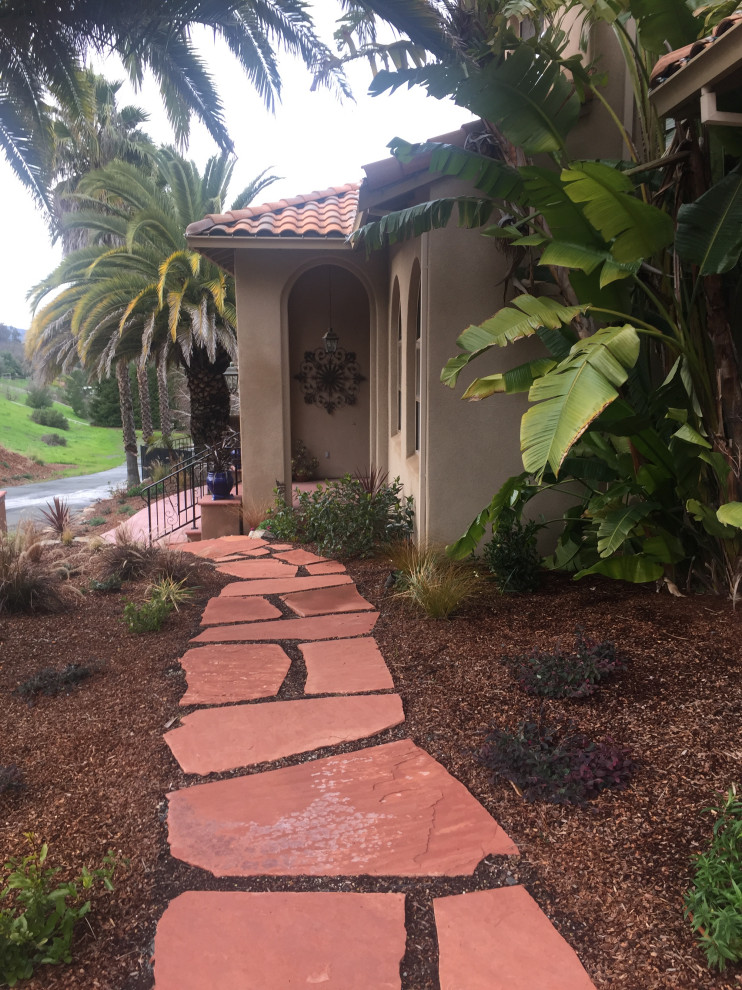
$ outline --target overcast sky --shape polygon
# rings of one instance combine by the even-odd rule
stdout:
[[[454,129],[470,116],[452,104],[426,97],[422,90],[402,91],[373,98],[366,95],[370,77],[368,65],[359,63],[347,73],[357,102],[341,102],[325,90],[311,93],[308,73],[292,59],[281,58],[283,97],[274,117],[265,110],[227,51],[217,48],[207,32],[199,45],[212,73],[225,106],[226,120],[238,154],[232,189],[233,196],[266,166],[283,179],[264,191],[259,199],[268,201],[362,179],[361,165],[388,156],[387,143],[396,135],[415,142]],[[30,324],[30,310],[24,298],[29,288],[52,271],[61,256],[57,247],[51,245],[45,225],[34,204],[4,161],[0,159],[0,174],[5,232],[0,248],[2,291],[0,295],[0,322],[24,328]],[[169,143],[173,138],[161,109],[158,90],[152,83],[145,83],[144,89],[136,94],[128,86],[120,93],[119,104],[134,103],[151,113],[145,129],[157,143]],[[194,121],[188,154],[201,168],[217,148],[203,127]],[[321,0],[320,33],[331,44],[334,0]],[[102,67],[107,78],[124,79],[120,65],[111,60]]]

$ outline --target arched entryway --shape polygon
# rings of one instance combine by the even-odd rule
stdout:
[[[299,277],[290,292],[288,302],[288,324],[292,450],[301,440],[311,455],[319,459],[316,478],[336,478],[370,466],[370,420],[371,398],[370,324],[368,295],[360,280],[346,268],[332,264],[322,264],[307,271]],[[331,327],[338,339],[336,353],[330,353],[323,337]]]

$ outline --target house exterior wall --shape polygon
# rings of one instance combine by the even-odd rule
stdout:
[[[288,300],[290,420],[292,445],[301,439],[311,454],[319,459],[318,478],[338,478],[357,469],[367,469],[371,461],[371,438],[370,421],[372,377],[369,314],[369,299],[362,284],[354,273],[342,267],[325,264],[307,271],[293,284]],[[322,337],[331,325],[339,339],[339,349],[354,353],[364,380],[359,387],[357,401],[352,405],[344,405],[330,413],[321,405],[306,403],[301,384],[296,378],[305,354],[323,347]]]
[[[366,260],[363,253],[352,251],[341,242],[314,241],[292,248],[284,243],[264,243],[251,239],[235,251],[238,360],[240,372],[240,425],[242,448],[243,502],[247,505],[269,502],[277,482],[287,483],[290,479],[291,437],[291,399],[292,375],[296,373],[290,354],[289,305],[292,289],[303,274],[329,262],[347,269],[357,277],[368,304],[368,349],[375,359],[368,362],[368,382],[361,385],[367,392],[368,438],[363,452],[377,450],[377,383],[375,379],[376,356],[386,319],[386,262],[383,256]],[[322,409],[321,415],[330,418]]]

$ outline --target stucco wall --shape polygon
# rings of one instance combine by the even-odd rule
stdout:
[[[240,425],[242,442],[243,498],[246,504],[270,501],[276,482],[288,482],[290,475],[291,414],[292,375],[298,370],[290,355],[289,332],[289,303],[293,286],[311,269],[331,262],[356,274],[365,297],[368,353],[375,356],[368,359],[368,382],[361,386],[366,406],[367,439],[352,466],[360,465],[378,445],[377,419],[384,420],[385,412],[377,418],[376,405],[375,354],[386,343],[379,341],[378,325],[385,326],[387,286],[385,257],[382,253],[367,261],[362,252],[353,251],[340,242],[305,242],[293,249],[284,243],[279,245],[252,240],[235,251],[238,355],[240,374]],[[299,334],[311,331],[307,322]],[[331,418],[325,411],[315,410],[323,417]],[[323,323],[327,308],[323,307]]]
[[[289,364],[292,444],[301,439],[313,455],[319,458],[318,478],[337,478],[358,468],[367,469],[371,460],[370,418],[372,378],[370,351],[369,301],[365,289],[356,276],[345,268],[325,264],[304,273],[293,286],[288,300]],[[323,347],[322,336],[331,325],[340,339],[339,347],[347,352],[354,352],[364,380],[360,385],[355,405],[344,405],[329,413],[320,405],[304,402],[301,383],[295,379],[306,352]]]

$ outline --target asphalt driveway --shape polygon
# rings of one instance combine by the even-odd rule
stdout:
[[[65,499],[74,513],[97,501],[109,497],[111,488],[123,487],[126,483],[126,465],[122,464],[118,467],[94,474],[62,478],[25,485],[7,488],[6,503],[7,520],[9,529],[15,527],[22,518],[42,520],[41,511],[55,495]]]

